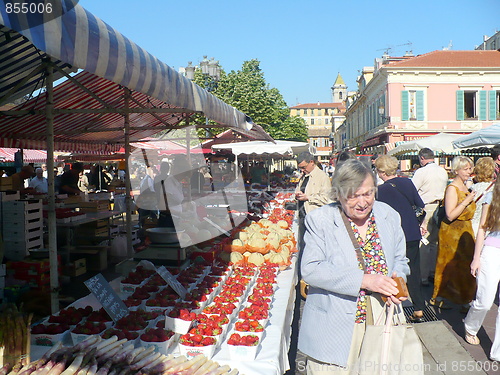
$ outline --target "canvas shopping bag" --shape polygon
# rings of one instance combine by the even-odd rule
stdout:
[[[397,322],[394,322],[394,311],[395,305],[391,304],[390,306],[386,305],[374,325],[366,325],[366,329],[359,356],[358,367],[358,375],[423,375],[423,358],[422,347],[419,338],[412,325],[401,322],[399,318],[396,318]]]

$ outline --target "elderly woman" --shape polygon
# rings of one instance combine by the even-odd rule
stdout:
[[[408,289],[413,305],[414,311],[410,319],[414,323],[424,322],[423,311],[425,308],[425,304],[420,277],[420,259],[419,244],[422,237],[420,226],[413,207],[419,207],[423,209],[425,205],[411,180],[405,177],[398,177],[396,174],[399,166],[399,162],[394,156],[382,155],[376,159],[375,164],[376,170],[383,183],[378,186],[378,191],[377,200],[387,203],[399,213],[401,218],[401,225],[405,234],[406,244],[406,255],[409,260],[409,265],[411,273],[408,277]]]
[[[451,170],[456,175],[445,191],[444,205],[446,214],[439,229],[438,255],[436,265],[433,296],[428,303],[442,309],[451,308],[447,300],[462,306],[461,312],[466,313],[470,302],[474,297],[476,286],[475,280],[470,273],[469,266],[473,256],[475,243],[471,220],[476,209],[475,199],[476,191],[469,192],[466,184],[471,176],[474,166],[473,160],[465,156],[456,156],[451,162]]]
[[[347,160],[336,168],[332,182],[332,196],[338,198],[338,202],[328,204],[309,213],[306,217],[305,246],[301,264],[302,277],[309,285],[309,293],[304,307],[299,335],[298,349],[308,356],[307,374],[349,373],[358,356],[365,328],[366,318],[370,319],[367,309],[371,303],[380,301],[367,296],[374,292],[387,297],[388,303],[400,304],[401,300],[394,297],[398,291],[396,283],[391,277],[408,275],[409,270],[404,237],[399,214],[385,203],[375,201],[376,186],[374,176],[370,167],[357,160]],[[344,220],[346,220],[360,249],[362,260],[358,260],[357,254]]]

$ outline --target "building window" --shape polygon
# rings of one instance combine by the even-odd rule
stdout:
[[[325,118],[325,125],[328,125],[329,123],[329,119],[327,118]]]
[[[343,98],[343,93],[341,92],[339,92],[339,99],[342,100]]]
[[[320,147],[319,139],[315,138],[313,139],[312,140],[312,145],[315,147]]]
[[[469,120],[476,119],[484,121],[487,120],[487,97],[488,92],[485,90],[458,90],[456,93],[457,120]]]
[[[303,109],[303,115],[305,115],[306,117],[307,113],[307,109]]]
[[[500,120],[500,91],[489,91],[489,120]]]
[[[402,121],[424,121],[424,91],[418,90],[406,90],[402,92]]]
[[[313,117],[310,121],[310,124],[313,125],[315,124],[315,120]]]

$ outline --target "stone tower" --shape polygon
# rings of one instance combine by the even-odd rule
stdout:
[[[336,80],[334,84],[331,88],[332,92],[332,102],[335,103],[340,103],[345,101],[347,97],[347,87],[340,73],[338,73]]]

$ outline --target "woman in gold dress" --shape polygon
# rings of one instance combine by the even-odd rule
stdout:
[[[455,173],[455,177],[447,187],[445,193],[444,203],[446,214],[441,224],[439,232],[439,241],[434,284],[434,289],[430,304],[442,309],[451,308],[446,300],[462,306],[461,312],[466,312],[470,301],[474,298],[476,283],[470,272],[469,267],[474,251],[474,234],[471,221],[476,208],[474,200],[476,192],[469,192],[467,184],[474,168],[474,163],[470,158],[463,156],[456,156],[451,163],[451,170]]]

